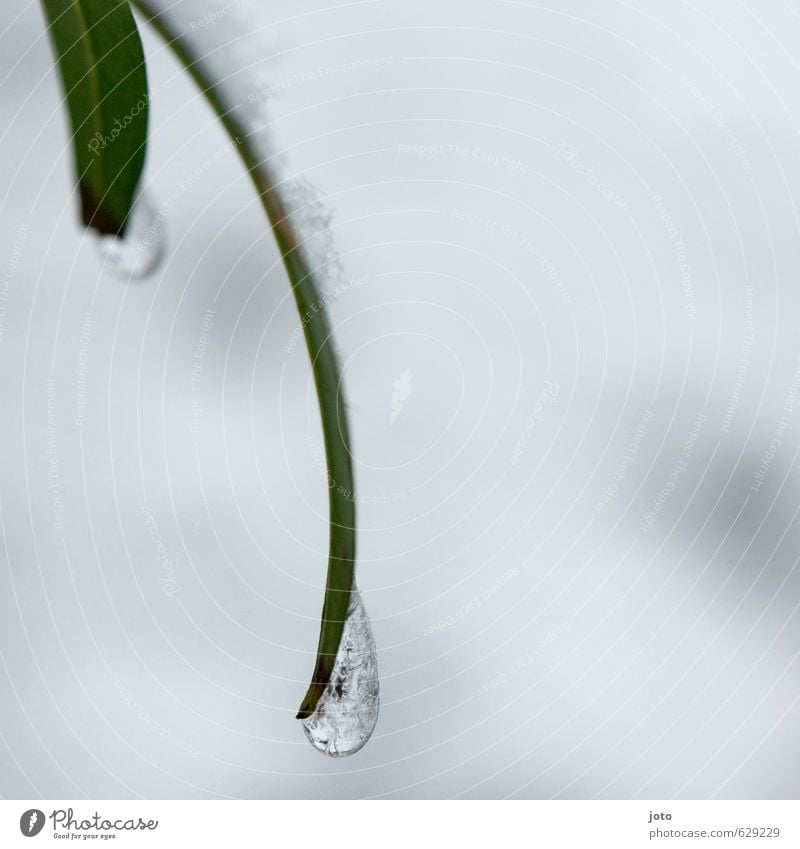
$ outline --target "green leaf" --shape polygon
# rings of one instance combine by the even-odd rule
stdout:
[[[303,328],[318,396],[328,472],[330,527],[328,570],[316,660],[311,681],[297,716],[301,720],[312,714],[331,676],[342,637],[354,581],[356,546],[356,519],[353,473],[348,421],[343,395],[341,375],[325,304],[313,270],[309,267],[292,217],[284,205],[280,186],[234,110],[234,104],[228,104],[203,67],[202,56],[197,55],[191,41],[169,24],[169,16],[157,10],[149,0],[131,0],[139,12],[161,35],[200,88],[236,147],[252,181],[273,231],[290,281]]]
[[[128,0],[41,0],[49,21],[49,30],[58,61],[71,122],[73,151],[84,224],[102,234],[123,235],[144,165],[148,122],[148,90],[143,48]]]
[[[276,235],[292,285],[300,316],[306,316],[304,327],[320,407],[328,473],[330,530],[328,571],[316,660],[310,684],[297,714],[297,719],[304,719],[312,715],[331,677],[342,636],[355,579],[356,521],[353,472],[348,423],[339,364],[333,347],[332,334],[323,302],[319,299],[317,287],[300,253],[284,240],[280,227],[274,227]]]

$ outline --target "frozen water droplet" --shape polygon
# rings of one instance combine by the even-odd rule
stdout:
[[[344,757],[359,751],[369,739],[376,725],[379,711],[379,683],[376,646],[370,623],[358,590],[354,588],[351,594],[350,605],[332,676],[312,715],[302,722],[305,734],[314,747],[325,754],[334,757]]]
[[[100,236],[97,243],[97,252],[106,267],[119,277],[126,280],[144,277],[154,271],[162,259],[165,250],[164,215],[156,209],[147,194],[142,193],[134,203],[124,237]]]

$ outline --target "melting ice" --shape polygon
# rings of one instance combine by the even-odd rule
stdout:
[[[313,714],[302,722],[306,736],[316,749],[331,757],[344,757],[359,751],[369,739],[375,727],[379,711],[379,683],[376,646],[370,623],[358,590],[354,588],[351,594],[350,606],[331,678]]]
[[[135,202],[123,237],[101,236],[97,243],[97,252],[107,268],[120,278],[128,280],[144,277],[156,269],[162,258],[165,250],[164,217],[154,206],[146,194],[141,194]]]

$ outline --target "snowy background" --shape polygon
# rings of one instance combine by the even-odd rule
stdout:
[[[8,0],[1,38],[0,419],[0,796],[61,798],[186,797],[796,797],[800,791],[800,333],[800,84],[800,16],[789,4],[565,2],[226,0],[174,3],[173,20],[198,43],[285,177],[310,180],[334,215],[330,234],[340,261],[329,281],[354,430],[359,506],[359,580],[380,650],[383,709],[373,740],[350,760],[327,760],[308,745],[294,716],[313,664],[326,563],[327,503],[316,402],[287,281],[249,181],[213,115],[156,34],[143,26],[153,99],[147,190],[167,240],[164,261],[154,276],[128,283],[117,278],[78,224],[61,91],[38,2]]]

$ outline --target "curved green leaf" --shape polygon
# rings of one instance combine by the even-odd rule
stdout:
[[[127,0],[42,0],[49,22],[49,30],[57,57],[71,121],[73,150],[84,224],[102,234],[123,235],[144,165],[148,122],[148,92],[144,55],[137,27]]]
[[[303,328],[319,403],[328,471],[330,526],[328,569],[317,654],[311,681],[297,716],[300,720],[312,714],[331,676],[344,629],[354,578],[356,544],[354,482],[348,422],[341,383],[341,373],[333,342],[324,299],[302,249],[302,243],[268,165],[252,142],[248,133],[211,79],[207,77],[200,56],[195,55],[190,41],[168,25],[168,17],[154,9],[148,0],[130,0],[142,15],[160,33],[198,85],[234,143],[253,182],[274,234],[290,281]]]

